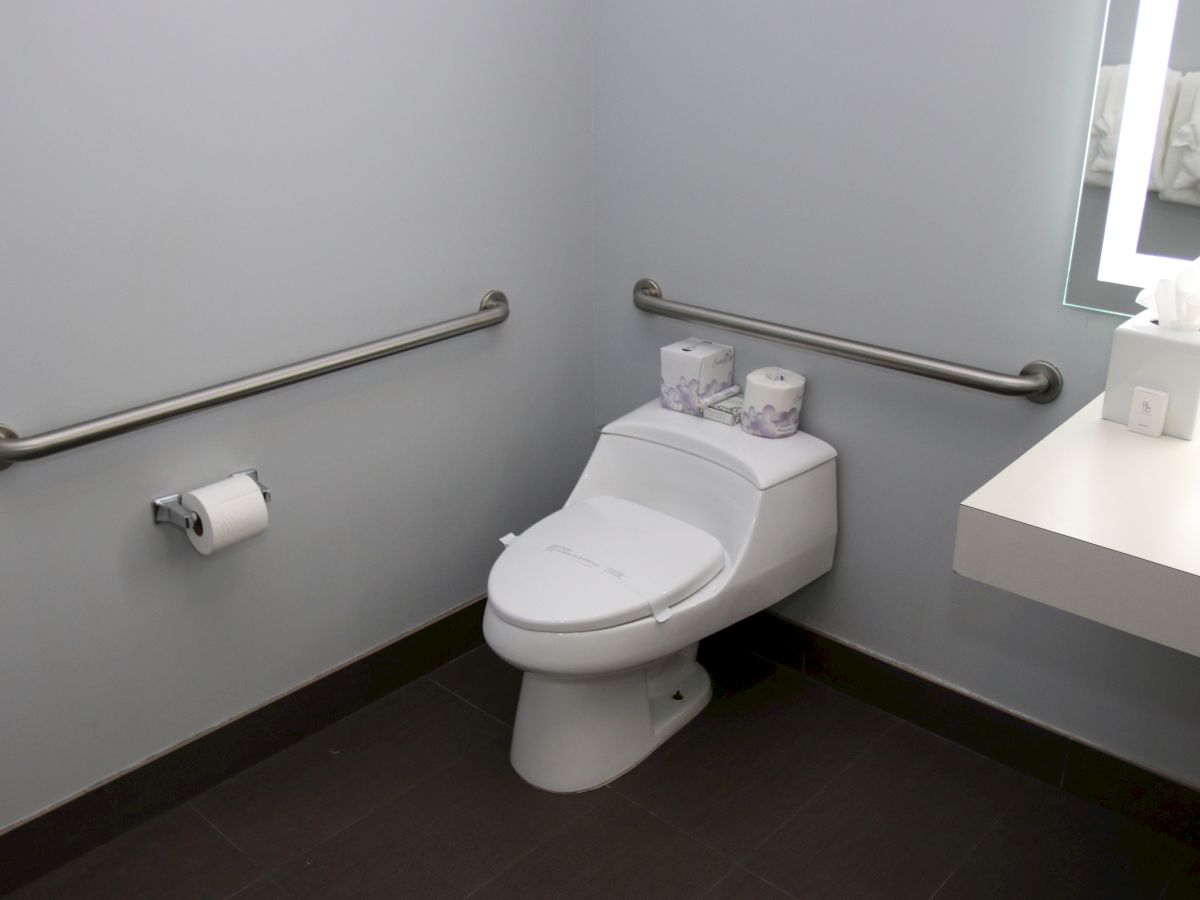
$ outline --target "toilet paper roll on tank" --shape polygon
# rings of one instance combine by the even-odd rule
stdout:
[[[185,493],[182,498],[183,506],[197,515],[196,523],[186,531],[194,548],[203,555],[210,555],[231,545],[263,533],[268,526],[268,512],[261,486],[249,475],[239,474]]]
[[[740,427],[747,433],[766,438],[783,438],[797,433],[801,408],[806,384],[805,377],[793,371],[777,367],[765,367],[753,371],[747,376]]]

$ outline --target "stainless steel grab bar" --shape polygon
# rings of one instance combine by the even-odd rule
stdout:
[[[39,458],[142,428],[167,419],[214,406],[463,334],[500,324],[509,317],[508,299],[500,291],[490,291],[484,295],[478,312],[247,376],[152,403],[27,437],[21,437],[10,428],[0,424],[0,471],[15,462]]]
[[[681,320],[710,325],[748,335],[777,341],[827,354],[998,394],[1025,397],[1034,403],[1047,403],[1057,399],[1064,385],[1060,369],[1047,361],[1030,362],[1015,376],[779,324],[688,304],[664,298],[658,284],[650,279],[640,279],[633,290],[633,304],[641,310]]]

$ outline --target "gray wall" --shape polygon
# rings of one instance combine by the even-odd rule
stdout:
[[[26,434],[474,310],[488,287],[509,292],[513,317],[500,327],[5,471],[0,481],[0,824],[14,822],[396,637],[481,594],[502,533],[522,528],[562,503],[591,446],[590,28],[588,3],[547,0],[300,3],[123,0],[45,4],[31,1],[0,5],[0,420]],[[276,492],[267,534],[220,555],[202,559],[179,532],[150,523],[150,498],[202,484],[253,464]]]
[[[1061,306],[1104,4],[1096,1],[965,4],[947,0],[824,3],[613,0],[595,4],[597,415],[603,422],[655,393],[657,347],[693,332],[715,338],[720,333],[638,313],[630,304],[631,285],[641,275],[659,279],[667,296],[1006,371],[1041,357],[1061,365],[1068,385],[1060,401],[1041,408],[735,336],[738,376],[769,362],[800,370],[810,377],[803,426],[839,448],[841,532],[834,571],[781,606],[784,615],[1193,784],[1200,784],[1200,660],[963,579],[950,571],[958,502],[1103,389],[1111,332],[1120,319]]]

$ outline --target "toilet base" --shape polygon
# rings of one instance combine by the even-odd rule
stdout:
[[[649,666],[613,675],[585,678],[526,672],[523,678],[511,750],[512,767],[528,782],[545,790],[562,793],[579,792],[597,788],[627,772],[705,708],[712,695],[708,673],[696,662],[697,643]]]

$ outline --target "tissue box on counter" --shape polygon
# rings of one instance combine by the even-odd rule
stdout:
[[[734,351],[732,346],[694,338],[690,338],[661,348],[661,373],[660,395],[662,405],[667,408],[697,416],[702,416],[704,398],[733,386],[733,367]]]
[[[1146,310],[1119,326],[1114,333],[1102,414],[1102,418],[1128,425],[1134,389],[1141,387],[1164,392],[1169,396],[1163,433],[1190,440],[1196,438],[1200,424],[1200,332],[1164,328],[1154,322],[1155,310]]]

